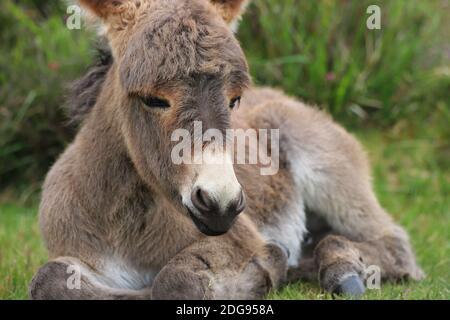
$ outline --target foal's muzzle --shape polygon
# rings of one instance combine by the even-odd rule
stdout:
[[[209,236],[217,236],[226,233],[232,226],[237,216],[244,210],[246,203],[244,194],[242,190],[239,192],[237,197],[224,206],[207,191],[199,187],[195,187],[191,194],[191,201],[193,206],[192,210],[187,208],[190,216],[194,223],[201,232]]]

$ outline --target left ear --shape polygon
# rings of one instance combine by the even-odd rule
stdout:
[[[239,20],[241,16],[244,12],[250,0],[209,0],[216,8],[220,14],[227,23],[235,29]]]

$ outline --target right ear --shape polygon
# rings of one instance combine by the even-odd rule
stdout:
[[[241,17],[245,10],[250,0],[209,0],[214,6],[226,22],[233,27],[237,25],[237,23]]]

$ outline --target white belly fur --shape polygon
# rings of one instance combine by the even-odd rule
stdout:
[[[299,259],[301,258],[301,248],[306,231],[304,206],[301,198],[300,197],[280,214],[278,220],[270,224],[265,226],[260,231],[264,239],[268,242],[275,242],[280,244],[286,248],[289,252],[288,267],[294,267],[298,266]]]
[[[105,260],[105,263],[102,269],[102,273],[97,280],[103,284],[110,287],[124,289],[140,290],[151,286],[153,280],[157,273],[157,270],[145,272],[139,271],[133,268],[125,263],[120,259],[114,258],[109,258]]]

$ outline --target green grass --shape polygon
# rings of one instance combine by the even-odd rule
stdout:
[[[440,110],[436,108],[439,101],[449,101],[450,82],[448,58],[445,53],[448,49],[450,10],[443,8],[443,1],[398,0],[312,1],[284,0],[259,0],[252,3],[239,30],[239,38],[247,55],[255,82],[281,87],[287,92],[326,109],[336,118],[348,124],[361,124],[368,123],[384,126],[395,124],[400,119],[414,117],[424,119]],[[366,27],[367,7],[375,4],[381,8],[381,30],[370,30]]]
[[[67,126],[67,120],[61,107],[64,103],[65,89],[91,62],[94,50],[91,43],[91,34],[85,30],[68,30],[63,21],[64,11],[57,9],[61,2],[52,1],[51,10],[45,19],[30,5],[26,5],[21,1],[6,0],[0,2],[0,152],[0,188],[13,185],[17,188],[22,181],[26,193],[37,189],[44,174],[66,143],[72,138],[73,130]],[[26,2],[40,2],[30,0]]]
[[[420,135],[406,132],[400,127],[384,133],[371,129],[365,131],[359,130],[357,134],[368,150],[374,169],[374,185],[380,200],[385,208],[408,230],[419,261],[427,275],[426,279],[419,283],[382,284],[381,290],[371,290],[363,297],[370,299],[450,299],[450,197],[450,174],[448,170],[448,158],[450,151],[448,140],[444,139],[441,134],[430,129],[422,130]],[[5,203],[0,205],[0,299],[23,299],[27,297],[27,286],[33,274],[46,260],[46,254],[39,234],[37,222],[37,210],[35,206],[27,207]],[[330,296],[320,291],[317,285],[300,283],[287,287],[270,295],[271,299],[330,299]],[[421,131],[417,129],[412,132]]]
[[[27,290],[28,284],[38,267],[46,262],[46,254],[39,233],[36,214],[37,210],[35,207],[29,208],[8,204],[4,204],[0,206],[0,299],[23,299],[27,298]]]

